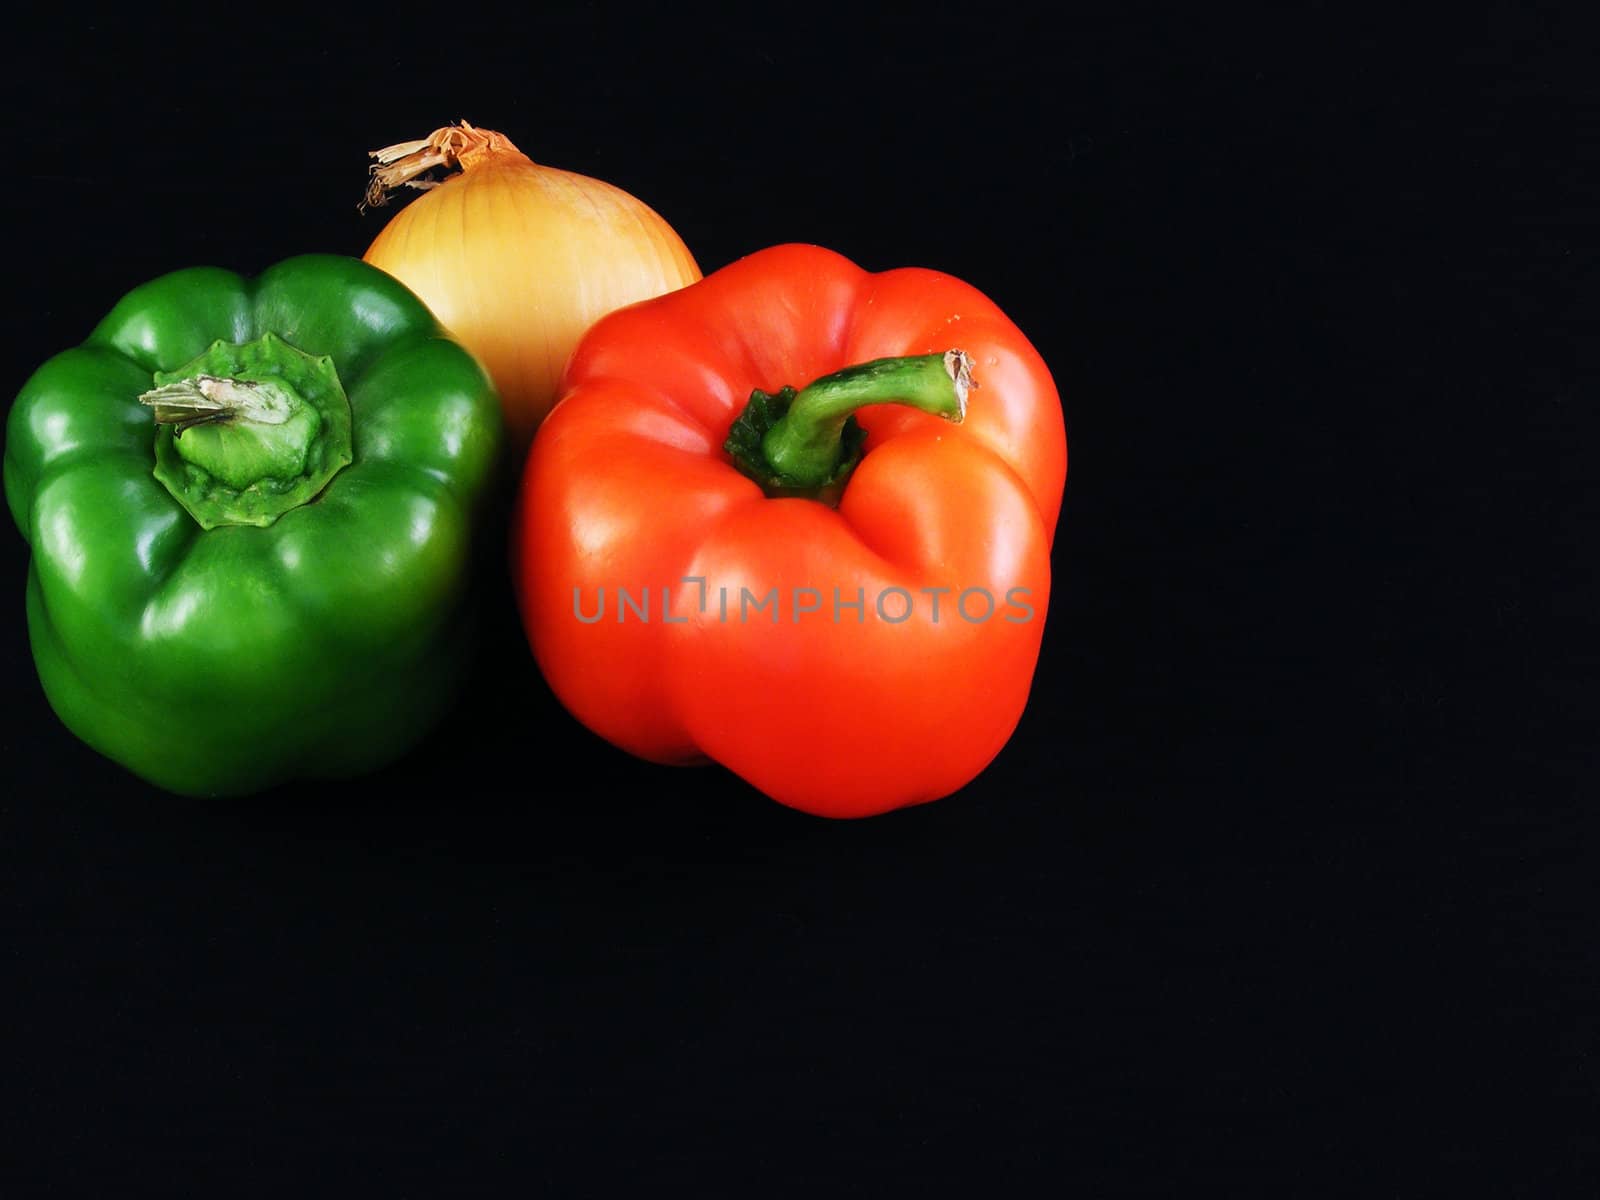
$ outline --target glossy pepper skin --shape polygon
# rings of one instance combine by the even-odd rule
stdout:
[[[1050,587],[1050,552],[1067,466],[1060,399],[1045,364],[1016,326],[976,289],[937,271],[905,268],[872,275],[824,248],[788,244],[749,256],[682,290],[626,308],[598,322],[573,353],[557,405],[536,438],[525,468],[515,538],[519,599],[531,647],[552,689],[582,723],[630,753],[666,764],[716,760],[783,804],[830,817],[860,817],[945,796],[968,783],[1000,752],[1022,714],[1037,661]],[[959,425],[896,403],[859,409],[866,451],[833,502],[767,491],[735,466],[723,444],[754,391],[801,385],[858,363],[959,349],[970,356],[975,386]],[[777,588],[777,610],[741,608],[743,588],[759,600]],[[988,619],[965,619],[955,605],[969,588],[967,615],[980,617],[986,591],[997,606]]]
[[[479,364],[441,332],[424,305],[396,280],[352,258],[307,255],[282,262],[252,280],[221,269],[194,268],[161,277],[125,295],[83,343],[48,360],[28,379],[9,414],[4,461],[5,493],[16,524],[33,549],[26,594],[30,639],[41,684],[62,721],[91,746],[162,788],[197,796],[248,793],[297,778],[348,776],[376,767],[404,752],[438,715],[467,656],[469,563],[479,503],[490,486],[503,433],[496,399]],[[302,363],[331,397],[341,385],[348,402],[346,462],[329,452],[332,480],[267,498],[283,510],[267,523],[204,527],[156,473],[157,446],[170,437],[138,397],[198,360],[226,366],[238,346],[267,347],[257,356]],[[344,419],[331,407],[273,430],[329,430]],[[176,445],[199,447],[215,428],[190,428]]]

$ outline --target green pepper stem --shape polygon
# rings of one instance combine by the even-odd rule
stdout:
[[[816,492],[840,483],[859,458],[862,436],[853,419],[858,409],[875,404],[902,403],[957,423],[965,417],[969,390],[974,387],[971,357],[957,348],[943,353],[873,360],[819,378],[797,392],[787,387],[774,395],[757,390],[734,425],[725,447],[741,470],[777,494]]]
[[[155,422],[174,425],[174,437],[193,426],[212,422],[237,420],[266,425],[281,425],[289,420],[298,405],[283,386],[274,386],[268,381],[250,381],[205,374],[195,376],[148,390],[138,397],[140,403],[152,408]]]
[[[289,510],[312,501],[343,467],[353,462],[350,407],[331,357],[306,355],[270,331],[249,343],[216,342],[197,358],[176,369],[155,373],[151,387],[137,398],[153,413],[157,428],[153,446],[156,477],[205,530],[228,525],[268,525]]]

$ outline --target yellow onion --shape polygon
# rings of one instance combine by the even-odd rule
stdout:
[[[619,307],[673,290],[699,279],[702,272],[681,239],[662,217],[634,196],[606,182],[533,163],[502,134],[463,123],[435,131],[429,138],[376,150],[366,204],[379,205],[399,185],[425,189],[425,194],[397,214],[370,245],[364,259],[410,286],[448,330],[479,358],[499,391],[511,436],[525,446],[553,403],[562,370],[577,341],[596,320]],[[460,171],[441,179],[418,178],[437,169]]]

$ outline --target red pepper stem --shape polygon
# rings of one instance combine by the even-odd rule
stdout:
[[[873,360],[821,377],[796,393],[788,388],[774,396],[757,390],[732,432],[727,447],[740,468],[780,495],[818,491],[838,483],[855,464],[862,439],[852,420],[856,410],[869,405],[889,403],[905,404],[957,423],[964,419],[969,391],[973,386],[971,357],[959,349],[939,353]],[[756,416],[771,414],[756,446],[749,427]]]

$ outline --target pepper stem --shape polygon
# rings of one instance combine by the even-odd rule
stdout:
[[[375,161],[369,168],[369,181],[360,210],[387,205],[391,192],[403,186],[423,190],[438,186],[441,180],[418,178],[435,168],[471,170],[484,155],[503,153],[522,154],[508,138],[493,130],[481,129],[462,121],[454,125],[439,128],[426,138],[394,144],[368,153]]]
[[[772,494],[819,494],[839,486],[858,461],[865,436],[853,414],[864,406],[887,403],[904,404],[957,423],[964,419],[969,391],[977,385],[971,376],[973,359],[959,348],[940,353],[869,361],[819,378],[798,391],[787,387],[772,395],[757,389],[731,429],[724,447],[741,471],[760,482]]]
[[[267,526],[290,510],[315,499],[334,476],[353,461],[351,409],[331,357],[305,354],[269,331],[252,342],[234,344],[217,341],[195,359],[174,370],[158,372],[137,400],[153,413],[156,425],[153,474],[205,530],[227,525]]]
[[[152,408],[156,423],[173,425],[175,438],[189,427],[213,422],[235,420],[267,425],[281,425],[288,421],[295,409],[294,400],[279,386],[274,386],[268,381],[254,381],[204,374],[150,389],[138,397],[140,403]]]

